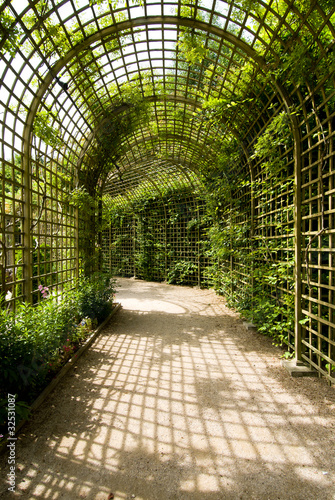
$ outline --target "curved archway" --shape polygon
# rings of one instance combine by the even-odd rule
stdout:
[[[133,200],[139,210],[144,198],[155,200],[158,191],[172,206],[193,207],[199,213],[205,209],[207,250],[219,289],[230,295],[240,308],[253,311],[255,321],[263,306],[257,287],[261,287],[275,323],[286,326],[288,344],[298,356],[331,379],[334,364],[334,191],[333,137],[334,100],[334,7],[324,2],[257,2],[258,5],[240,0],[202,3],[162,2],[112,6],[108,2],[92,2],[76,7],[70,2],[30,2],[26,5],[6,2],[0,8],[3,35],[1,123],[3,197],[2,197],[2,287],[5,289],[7,268],[12,274],[10,286],[15,296],[31,298],[37,279],[50,280],[57,274],[57,282],[49,283],[58,289],[78,272],[78,232],[86,211],[80,211],[71,198],[78,188],[99,186],[98,192],[117,203],[124,194],[123,206]],[[46,264],[38,242],[49,242],[55,268],[52,273]],[[199,216],[192,218],[192,207],[183,225],[190,228]]]

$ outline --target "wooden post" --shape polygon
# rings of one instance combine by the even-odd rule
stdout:
[[[164,217],[165,225],[164,223],[165,229],[165,265],[164,276],[164,280],[167,281],[168,267],[168,236],[167,219],[167,215],[165,203],[163,200],[164,206]]]
[[[295,360],[296,364],[302,364],[302,330],[300,322],[302,318],[302,306],[301,302],[302,298],[301,254],[301,232],[302,228],[301,205],[301,135],[298,120],[296,114],[291,112],[293,108],[289,97],[284,89],[273,77],[272,80],[283,100],[285,104],[286,110],[290,120],[291,129],[294,142],[294,241],[295,263],[295,333]]]
[[[23,186],[24,184],[23,192],[24,196],[23,209],[23,244],[22,248],[23,264],[23,277],[24,281],[23,285],[23,296],[25,301],[32,304],[32,288],[33,266],[32,258],[33,246],[33,238],[31,226],[32,226],[32,192],[31,177],[30,138],[31,124],[28,123],[24,130],[23,143],[24,148],[22,161],[24,174],[23,177]]]
[[[136,277],[136,218],[134,214],[132,219],[133,231],[133,276]]]
[[[247,148],[242,144],[243,151],[249,168],[250,180],[250,232],[249,236],[250,252],[253,253],[254,247],[255,221],[255,196],[254,185],[255,177],[254,172],[253,165],[248,152]],[[250,282],[251,290],[252,314],[253,316],[254,298],[254,286],[255,282],[254,275],[254,258],[252,258],[249,269],[249,272],[251,276]]]
[[[200,240],[201,236],[200,225],[200,213],[198,203],[197,205],[197,209],[198,227],[197,238],[198,258],[198,285],[200,289],[201,287],[201,254],[200,249],[201,251]]]
[[[301,231],[302,227],[301,208],[301,143],[297,119],[294,114],[290,116],[293,129],[294,143],[294,225],[295,247],[295,358],[297,364],[302,364],[302,328],[300,322],[302,318],[302,306],[301,302],[302,296],[301,256]]]
[[[102,215],[103,208],[102,199],[102,195],[101,192],[98,201],[98,227],[99,231],[97,233],[98,254],[98,266],[97,270],[101,272],[103,270],[103,266],[102,245],[102,221],[103,213]]]

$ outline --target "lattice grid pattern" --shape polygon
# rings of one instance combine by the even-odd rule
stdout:
[[[289,344],[298,357],[332,380],[335,364],[334,300],[335,284],[334,226],[335,218],[335,174],[333,145],[335,106],[334,73],[335,8],[332,1],[271,0],[250,2],[240,0],[162,1],[119,3],[60,0],[5,0],[0,5],[1,49],[0,71],[1,213],[1,286],[10,308],[20,300],[39,301],[37,288],[40,283],[58,291],[80,273],[80,254],[87,222],[84,203],[74,203],[74,193],[84,184],[91,195],[109,196],[108,206],[120,206],[120,196],[135,208],[127,220],[104,229],[101,244],[105,268],[117,267],[129,276],[136,272],[136,257],[140,243],[137,236],[141,217],[137,206],[145,194],[157,202],[150,207],[153,230],[164,247],[164,266],[152,278],[165,280],[171,266],[169,253],[198,267],[190,284],[199,284],[209,264],[200,250],[205,233],[190,234],[190,220],[199,218],[198,198],[208,201],[215,190],[221,193],[218,178],[230,186],[230,199],[218,211],[220,228],[231,227],[239,236],[238,243],[232,235],[229,253],[211,262],[224,277],[230,276],[231,293],[255,303],[256,270],[272,265],[277,282],[266,281],[264,288],[288,319]],[[178,205],[172,196],[170,206],[164,201],[169,192],[182,191],[189,188],[189,216],[169,233],[169,219]],[[277,154],[265,159],[260,141],[283,114],[286,118],[286,133],[279,138],[272,129]],[[223,143],[231,140],[240,144],[240,154],[228,162]],[[113,258],[112,250],[120,238],[122,251]],[[159,247],[150,249],[151,258],[159,261]],[[99,213],[91,215],[91,223],[99,219]],[[88,245],[95,246],[92,235]]]

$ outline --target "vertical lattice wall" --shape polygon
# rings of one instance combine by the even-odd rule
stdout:
[[[129,214],[121,217],[117,220],[114,219],[110,226],[103,234],[103,256],[104,268],[106,269],[115,276],[130,277],[135,276],[135,221],[133,215]]]
[[[103,244],[104,266],[118,276],[130,277],[135,276],[142,279],[161,281],[166,280],[171,283],[201,286],[207,281],[204,273],[207,263],[207,259],[201,245],[201,240],[204,236],[201,218],[204,210],[203,203],[199,201],[189,194],[183,195],[176,193],[174,200],[172,195],[168,200],[147,199],[134,214],[128,214],[129,207],[124,215],[119,207],[117,218],[113,218],[110,228],[104,232]]]
[[[14,146],[12,159],[6,156],[2,163],[2,195],[1,204],[2,208],[2,262],[1,266],[3,289],[10,302],[14,299],[27,298],[31,292],[33,303],[40,299],[38,285],[48,286],[51,291],[61,289],[64,283],[71,281],[76,274],[78,256],[77,255],[76,215],[74,207],[70,206],[68,196],[73,184],[70,180],[72,176],[72,166],[67,166],[60,162],[59,153],[52,148],[34,146],[31,161],[31,175],[27,177],[23,165],[23,156]],[[11,134],[14,139],[16,134],[10,120],[5,120],[4,135]],[[31,273],[26,273],[29,261]],[[5,115],[9,113],[9,104],[6,110]]]
[[[334,89],[330,92],[327,81],[327,94],[323,87],[318,94],[307,98],[303,95],[299,95],[304,116],[303,124],[301,122],[302,136],[301,147],[302,151],[301,166],[301,207],[302,229],[301,233],[302,283],[302,314],[305,321],[302,337],[302,358],[313,366],[325,374],[332,375],[331,369],[335,356],[335,333],[334,326],[335,292],[334,267],[335,261],[335,201],[334,193],[335,171],[333,154],[334,134]],[[314,112],[317,101],[317,113]]]

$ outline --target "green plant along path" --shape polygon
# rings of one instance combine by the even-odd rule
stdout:
[[[108,313],[112,285],[109,277],[118,275],[192,286],[212,287],[285,352],[333,382],[335,363],[335,189],[334,138],[335,7],[332,0],[219,0],[184,0],[140,2],[25,0],[0,3],[1,94],[0,101],[1,182],[0,265],[2,299],[0,349],[3,356],[2,375],[7,388],[22,394],[28,376],[31,398],[49,377],[48,370],[64,359],[86,335],[85,327],[74,327],[83,317],[100,320]],[[23,377],[13,366],[20,366],[29,375]],[[35,330],[36,317],[44,318]]]
[[[110,313],[113,305],[113,298],[115,290],[114,283],[109,277],[100,273],[96,273],[89,278],[85,277],[78,281],[75,289],[69,290],[65,293],[61,301],[56,297],[51,296],[47,287],[40,287],[42,300],[36,308],[29,304],[22,303],[18,308],[15,315],[3,307],[0,318],[0,350],[1,364],[0,375],[3,382],[0,394],[0,429],[5,433],[8,400],[7,396],[8,392],[17,395],[18,401],[18,420],[27,415],[27,405],[32,402],[63,365],[72,355],[90,333],[92,329],[106,319]]]

